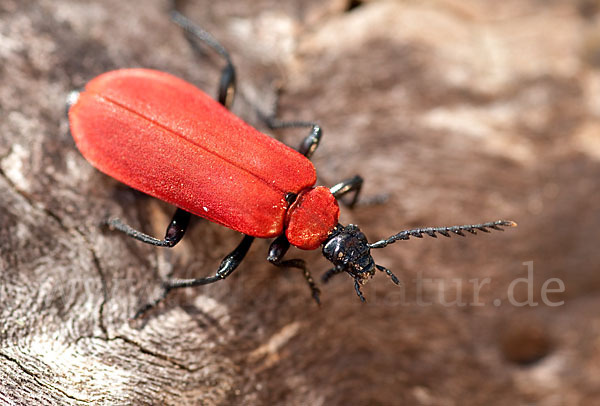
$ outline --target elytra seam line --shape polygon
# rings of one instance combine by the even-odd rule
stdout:
[[[251,175],[262,182],[269,187],[284,194],[288,193],[289,191],[278,188],[273,185],[273,183],[266,180],[251,172],[244,168],[242,168],[223,156],[209,150],[203,146],[192,141],[182,135],[160,123],[155,121],[148,117],[136,111],[129,108],[113,99],[95,92],[90,92],[93,94],[103,100],[104,100],[146,120],[155,125],[175,135],[193,145],[223,160],[233,166]]]

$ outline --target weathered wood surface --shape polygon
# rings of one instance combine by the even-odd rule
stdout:
[[[405,284],[399,289],[380,274],[365,289],[369,304],[360,304],[347,277],[341,276],[323,288],[323,307],[315,308],[300,274],[273,269],[265,260],[268,242],[257,242],[242,267],[225,283],[176,293],[139,326],[127,321],[139,306],[158,295],[159,280],[171,272],[177,276],[209,274],[241,237],[223,227],[198,221],[183,242],[173,250],[151,248],[101,229],[97,224],[109,215],[119,215],[150,233],[161,235],[173,209],[123,186],[94,170],[78,153],[69,135],[63,107],[67,93],[101,72],[116,68],[140,66],[170,71],[213,93],[219,71],[216,58],[195,56],[179,29],[167,20],[165,1],[128,2],[116,1],[0,0],[0,404],[420,404],[427,405],[536,403],[550,405],[598,402],[600,379],[600,252],[598,248],[600,224],[600,138],[599,3],[591,0],[546,2],[517,0],[499,2],[439,0],[426,2],[370,1],[351,8],[343,1],[196,1],[186,6],[185,12],[228,46],[238,67],[241,95],[233,110],[259,126],[252,104],[268,109],[281,85],[280,113],[286,118],[316,119],[325,127],[325,138],[314,159],[322,183],[327,185],[360,172],[366,179],[365,196],[390,193],[385,205],[343,211],[342,221],[359,224],[373,241],[414,225],[443,225],[510,217],[520,223],[519,229],[475,237],[399,242],[374,254],[377,261],[393,270]],[[510,282],[528,274],[524,261],[534,261],[534,300],[541,301],[540,288],[551,276],[563,280],[566,292],[550,296],[563,306],[513,307],[506,298]],[[480,291],[480,306],[443,305],[438,292],[451,302],[460,283],[464,302],[472,301],[472,279],[491,279]],[[318,252],[300,253],[317,273],[328,269]],[[276,134],[294,146],[303,134],[292,131]],[[522,283],[516,293],[520,301],[528,292]],[[417,285],[415,278],[434,278]]]

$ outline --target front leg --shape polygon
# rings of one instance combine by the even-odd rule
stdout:
[[[352,178],[343,181],[337,184],[330,188],[330,191],[335,198],[338,199],[347,194],[353,192],[354,194],[351,201],[348,205],[352,209],[356,204],[364,181],[362,177],[357,175]]]
[[[268,261],[277,267],[292,268],[296,268],[301,270],[308,285],[311,291],[312,296],[318,305],[320,305],[320,291],[316,285],[309,270],[307,269],[305,261],[301,259],[297,259],[283,260],[283,258],[290,246],[290,244],[284,234],[275,239],[269,249]]]

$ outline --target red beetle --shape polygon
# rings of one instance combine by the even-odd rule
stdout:
[[[339,209],[336,199],[350,192],[354,193],[351,206],[356,202],[363,180],[357,176],[329,188],[315,186],[316,172],[309,158],[317,147],[322,134],[321,127],[312,123],[267,121],[272,128],[311,126],[311,131],[296,151],[251,127],[229,111],[235,88],[235,72],[227,51],[211,36],[177,12],[173,12],[173,18],[181,26],[221,54],[227,63],[223,72],[217,101],[192,85],[167,73],[144,69],[125,69],[102,74],[87,84],[85,91],[71,95],[69,113],[71,133],[81,153],[97,169],[134,188],[178,207],[162,241],[131,228],[116,218],[107,221],[111,227],[144,242],[159,246],[172,247],[183,237],[192,213],[245,234],[241,244],[225,258],[214,276],[199,279],[171,280],[164,283],[164,297],[171,289],[208,284],[226,278],[235,270],[246,254],[254,238],[276,238],[270,246],[268,260],[278,266],[302,269],[315,300],[319,303],[319,291],[301,259],[282,260],[290,245],[310,251],[322,245],[322,252],[335,266],[322,276],[325,282],[336,273],[345,272],[352,276],[357,294],[364,301],[360,286],[379,270],[389,275],[394,283],[400,283],[391,271],[375,263],[370,254],[370,248],[381,248],[396,241],[413,237],[459,234],[516,225],[509,220],[472,225],[405,230],[387,239],[370,244],[359,228],[353,225],[343,226],[338,223]],[[153,306],[156,302],[145,307],[138,314]]]

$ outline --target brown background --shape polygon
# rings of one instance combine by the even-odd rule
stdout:
[[[264,131],[253,106],[269,111],[279,87],[281,117],[317,120],[325,129],[325,138],[314,159],[322,184],[329,185],[360,172],[366,180],[364,197],[389,193],[386,204],[343,211],[342,222],[359,224],[372,241],[404,229],[424,225],[448,225],[506,218],[519,222],[519,228],[477,237],[402,241],[374,253],[377,262],[392,269],[405,284],[399,289],[380,274],[364,289],[369,303],[363,306],[355,296],[350,278],[340,276],[322,288],[323,307],[316,308],[299,273],[275,269],[265,261],[268,241],[257,241],[237,273],[221,284],[176,293],[138,326],[127,321],[140,305],[157,296],[160,278],[171,272],[176,276],[209,275],[240,238],[234,231],[199,220],[175,250],[156,249],[100,229],[99,221],[115,214],[147,232],[161,236],[174,208],[131,190],[94,170],[78,153],[68,133],[64,103],[68,91],[109,69],[139,66],[169,71],[214,94],[220,63],[211,53],[198,57],[166,14],[167,1],[0,0],[0,404],[357,404],[384,405],[534,404],[559,405],[600,401],[600,253],[598,249],[600,224],[600,53],[599,2],[590,0],[510,0],[499,2],[468,0],[395,1],[189,1],[184,12],[215,35],[231,51],[239,73],[240,93],[233,110]],[[512,306],[508,300],[510,282],[527,275],[526,261],[533,261],[533,299],[541,302],[540,289],[549,278],[561,278],[566,292],[549,296],[564,306]],[[472,304],[472,279],[491,281],[481,289],[479,306],[443,305],[438,294],[450,302],[461,284],[461,299]],[[297,252],[318,275],[329,267],[318,252]],[[281,131],[274,135],[295,146],[305,131]],[[526,300],[528,289],[522,282],[515,291],[515,299]],[[418,289],[415,278],[435,278]]]

